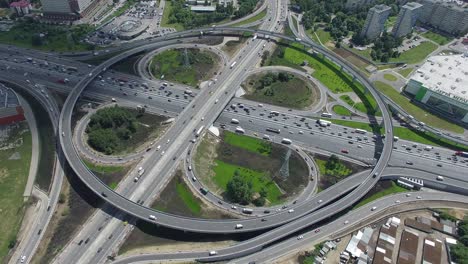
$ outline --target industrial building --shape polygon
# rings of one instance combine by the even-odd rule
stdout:
[[[406,93],[414,96],[414,100],[453,120],[468,123],[468,55],[461,54],[447,56],[443,55],[438,55],[430,57],[410,78],[405,89]]]
[[[416,23],[420,13],[422,5],[418,3],[414,2],[410,2],[401,7],[397,20],[392,30],[394,37],[401,37],[411,33],[412,29]]]
[[[377,5],[369,9],[366,19],[365,23],[361,32],[361,36],[365,36],[368,39],[374,39],[380,36],[383,31],[385,27],[385,23],[391,11],[391,7],[381,4],[383,5]]]
[[[81,18],[85,17],[92,12],[95,8],[108,4],[108,0],[41,0],[42,5],[43,9],[43,16],[49,19],[62,20],[77,20]]]
[[[460,35],[464,34],[468,32],[468,3],[460,1],[436,0],[419,0],[422,5],[421,12],[419,17],[419,21],[430,26],[434,28],[451,34]]]

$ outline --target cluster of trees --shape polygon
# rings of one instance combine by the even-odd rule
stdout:
[[[130,139],[137,129],[136,116],[129,110],[116,106],[98,110],[91,118],[86,131],[88,134],[88,144],[95,149],[106,154],[113,154],[119,147],[122,141]]]
[[[383,32],[382,36],[378,38],[373,41],[374,45],[370,54],[373,60],[384,62],[388,62],[390,58],[396,58],[400,56],[400,53],[395,49],[402,44],[403,38],[397,38],[392,35],[387,33],[388,32]],[[354,34],[352,38],[352,43],[359,45],[366,45],[371,42],[367,39],[363,37],[358,34]]]
[[[331,155],[325,164],[325,174],[330,177],[332,177],[335,182],[335,183],[344,177],[348,176],[352,171],[352,170],[347,167],[340,160],[337,155]]]
[[[287,82],[294,78],[294,75],[288,73],[282,72],[278,73],[268,73],[258,80],[259,85],[258,88],[261,89],[271,86],[274,83],[278,81],[283,82]]]
[[[458,263],[468,263],[468,219],[465,218],[465,219],[458,224],[458,227],[459,243],[450,247],[451,251],[451,255],[454,261]]]
[[[183,25],[187,29],[199,27],[219,22],[225,19],[232,17],[237,18],[242,17],[252,12],[259,0],[238,0],[238,10],[235,10],[231,3],[226,6],[220,5],[216,5],[216,11],[211,13],[206,13],[200,14],[192,12],[189,7],[186,6],[185,0],[172,0],[172,8],[171,12],[169,16],[169,23],[179,23]]]
[[[266,201],[267,191],[263,188],[260,190],[258,198],[254,199],[254,192],[252,182],[245,177],[241,176],[239,172],[236,170],[233,177],[227,184],[226,195],[229,200],[233,202],[245,205],[252,203],[257,206],[263,206]]]

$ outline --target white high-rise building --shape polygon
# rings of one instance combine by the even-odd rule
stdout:
[[[427,24],[437,29],[448,33],[455,34],[464,34],[468,32],[468,4],[460,1],[429,0],[421,0],[419,1],[422,5],[421,11],[419,19],[422,23]]]
[[[374,39],[380,36],[383,31],[385,26],[385,22],[387,19],[391,11],[391,7],[381,4],[383,5],[377,5],[369,9],[364,26],[361,32],[361,35],[369,39]]]
[[[393,33],[395,37],[399,37],[404,36],[410,33],[418,18],[422,5],[418,3],[414,2],[411,2],[406,4],[401,8],[397,20],[392,30]]]

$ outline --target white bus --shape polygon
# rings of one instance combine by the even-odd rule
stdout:
[[[362,129],[355,129],[355,133],[364,134],[366,134],[367,131]]]
[[[204,128],[203,124],[197,131],[195,135],[196,135],[196,137],[200,136],[201,133]]]

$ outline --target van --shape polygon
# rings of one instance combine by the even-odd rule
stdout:
[[[236,224],[235,229],[242,229],[243,227],[243,225],[241,224]]]
[[[210,251],[209,254],[209,256],[212,256],[217,255],[217,252],[215,251]]]

